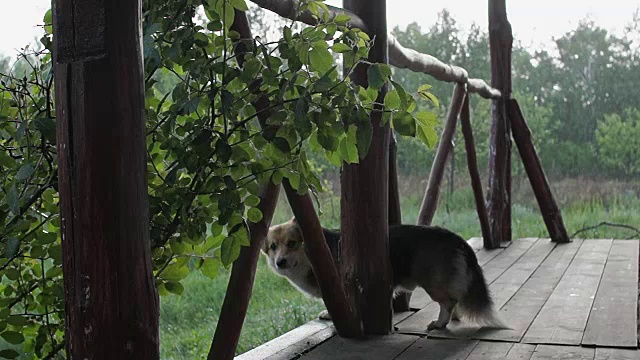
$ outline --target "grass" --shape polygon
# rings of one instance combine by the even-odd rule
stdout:
[[[185,280],[184,285],[186,290],[182,296],[169,296],[161,298],[161,359],[200,359],[206,357],[216,325],[217,318],[222,304],[229,273],[221,273],[217,279],[211,280],[195,272]],[[320,301],[310,299],[299,293],[285,280],[271,273],[261,255],[257,272],[253,295],[237,351],[243,353],[312,319],[324,308]],[[624,185],[596,184],[573,180],[570,184],[558,182],[554,186],[567,230],[571,234],[582,228],[605,221],[640,227],[640,200],[634,191],[626,191]],[[434,223],[448,228],[467,238],[479,236],[480,232],[471,191],[464,183],[449,196],[443,193]],[[534,199],[527,186],[514,185],[513,228],[513,237],[548,237]],[[411,194],[420,194],[424,184],[417,180],[405,178],[401,187],[403,218],[404,223],[415,223],[422,198]],[[328,227],[336,227],[339,223],[339,203],[336,197],[321,199],[322,223]],[[584,238],[612,238],[625,239],[636,234],[626,229],[604,227],[579,235]],[[283,222],[291,218],[291,212],[282,195],[273,223]]]

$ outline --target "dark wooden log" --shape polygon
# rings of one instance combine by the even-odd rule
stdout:
[[[475,148],[475,144],[470,119],[469,97],[466,97],[462,109],[460,119],[462,132],[464,137],[467,162],[470,178],[475,200],[478,217],[479,220],[485,248],[490,248],[492,243],[491,238],[491,233],[488,218],[486,211],[485,202],[477,162],[477,158]]]
[[[457,82],[454,88],[451,103],[447,115],[445,126],[440,138],[437,150],[431,170],[428,182],[423,200],[417,220],[417,224],[422,225],[430,225],[435,214],[441,185],[447,160],[452,147],[452,140],[454,135],[459,114],[466,95],[465,85]]]
[[[398,184],[397,161],[397,143],[395,138],[395,134],[392,131],[390,135],[389,156],[389,210],[388,219],[389,225],[396,225],[402,223],[401,214],[400,198]],[[401,293],[393,299],[393,310],[396,312],[410,311],[410,303],[411,293],[406,293]]]
[[[365,334],[388,334],[391,330],[392,308],[391,297],[392,293],[391,282],[392,276],[390,266],[388,243],[389,153],[390,129],[388,125],[381,126],[382,115],[380,106],[376,106],[376,110],[372,114],[373,133],[370,148],[366,157],[357,164],[344,165],[341,175],[341,217],[343,273],[350,300],[362,317]],[[388,63],[387,48],[386,0],[344,0],[344,8],[360,17],[368,27],[370,37],[376,39],[370,51],[368,60],[373,63]],[[353,71],[351,78],[357,84],[367,87],[367,65],[361,64]],[[378,102],[382,103],[387,90],[386,86],[378,93]]]
[[[338,270],[334,262],[329,248],[326,242],[321,224],[317,215],[311,198],[308,193],[300,196],[286,178],[283,182],[283,186],[292,210],[302,232],[310,262],[327,309],[340,336],[350,338],[363,336],[362,322],[358,315],[350,305],[347,300],[346,292]]]
[[[488,215],[492,234],[491,243],[491,248],[498,248],[502,241],[511,241],[511,205],[510,172],[511,148],[510,129],[505,101],[510,98],[512,88],[511,81],[511,58],[513,37],[510,23],[507,18],[505,0],[489,0],[489,26],[492,80],[492,87],[497,89],[502,93],[502,98],[492,101],[492,123],[490,133],[489,178],[487,202]]]
[[[250,238],[250,246],[242,247],[239,257],[233,264],[231,274],[210,350],[208,356],[208,360],[230,360],[234,358],[236,349],[251,296],[256,270],[261,248],[268,231],[277,203],[280,187],[271,183],[262,186],[259,196],[261,200],[258,208],[263,212],[263,218],[257,223],[249,223]]]
[[[516,100],[513,99],[509,101],[509,117],[514,139],[516,144],[535,195],[539,205],[542,216],[552,241],[562,243],[566,243],[570,241],[559,209],[557,205],[533,143],[531,132]]]
[[[149,211],[146,174],[147,169],[144,109],[144,78],[141,45],[140,1],[120,0],[90,0],[78,2],[55,0],[53,4],[55,92],[56,104],[57,142],[65,305],[66,349],[68,359],[159,359],[159,301],[152,270],[149,231]]]

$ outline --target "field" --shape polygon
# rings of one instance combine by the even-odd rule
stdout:
[[[223,273],[213,281],[195,271],[184,283],[186,290],[182,296],[169,296],[161,298],[161,350],[163,359],[200,359],[206,357],[216,325],[217,316],[221,308],[229,273]],[[314,318],[324,308],[320,301],[307,298],[299,293],[285,280],[274,275],[261,256],[252,299],[237,352],[241,353],[251,349]],[[640,227],[640,201],[637,194],[637,185],[621,182],[585,179],[569,179],[553,183],[554,192],[561,207],[569,235],[580,229],[604,221]],[[466,238],[479,236],[480,232],[469,186],[462,181],[451,194],[447,194],[444,186],[439,208],[434,223],[452,229]],[[533,196],[526,180],[514,180],[513,237],[543,237],[547,236]],[[401,180],[401,193],[404,223],[414,223],[421,200],[421,194],[424,188],[422,177],[406,177]],[[325,226],[332,227],[338,225],[339,202],[336,196],[325,196],[321,199],[322,221]],[[582,234],[579,237],[604,238],[626,238],[639,235],[633,230],[611,227],[602,227]],[[273,223],[279,223],[289,219],[291,212],[282,196]]]

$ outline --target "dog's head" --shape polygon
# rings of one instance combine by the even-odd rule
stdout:
[[[288,222],[273,226],[269,229],[267,237],[263,243],[262,251],[267,257],[269,265],[278,273],[284,275],[291,271],[295,271],[298,266],[308,262],[304,249],[303,242],[303,237],[297,221],[293,218]]]

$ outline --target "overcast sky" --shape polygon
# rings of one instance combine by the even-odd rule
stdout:
[[[516,38],[526,44],[538,47],[549,42],[553,36],[559,36],[575,27],[581,19],[590,16],[597,24],[617,33],[621,33],[625,25],[631,21],[633,14],[640,6],[640,0],[507,0],[508,14]],[[417,22],[425,29],[435,22],[438,12],[444,7],[448,8],[463,29],[468,28],[474,22],[486,28],[487,24],[487,0],[451,0],[439,1],[417,0],[387,0],[389,29],[397,25],[403,27],[412,22]],[[43,13],[49,8],[50,0],[2,0],[3,15],[0,19],[0,54],[12,54],[18,49],[41,35],[42,30],[38,25],[42,23]],[[331,4],[340,6],[342,0],[327,0]]]

